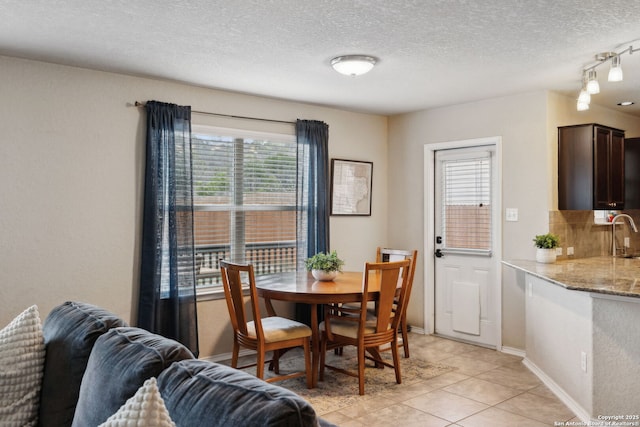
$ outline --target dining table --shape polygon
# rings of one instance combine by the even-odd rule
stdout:
[[[257,276],[256,281],[257,294],[264,299],[266,308],[269,316],[276,316],[271,300],[276,300],[307,304],[310,306],[312,335],[311,339],[312,361],[312,383],[313,387],[317,386],[319,366],[320,346],[318,320],[319,311],[323,304],[329,304],[362,302],[363,296],[363,272],[341,272],[331,281],[320,281],[315,279],[310,272],[283,272]],[[370,272],[368,299],[374,301],[379,297],[380,275],[375,272]]]

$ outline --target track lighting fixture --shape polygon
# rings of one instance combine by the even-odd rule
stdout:
[[[620,52],[605,52],[595,55],[595,64],[583,69],[582,74],[582,87],[577,102],[577,110],[580,111],[588,110],[590,102],[590,95],[594,95],[600,92],[599,84],[597,79],[596,68],[600,65],[610,60],[611,66],[608,76],[608,82],[615,82],[623,80],[623,74],[621,66],[621,55],[626,53],[631,54],[640,50],[640,48],[634,49],[632,45]]]

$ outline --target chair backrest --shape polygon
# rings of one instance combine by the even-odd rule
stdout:
[[[417,261],[418,251],[416,250],[406,250],[385,248],[377,247],[376,262],[388,262],[409,259],[411,260],[411,264],[409,268],[409,273],[407,293],[407,300],[411,292]]]
[[[398,324],[405,308],[407,296],[407,289],[409,278],[411,260],[406,260],[375,263],[365,263],[365,271],[363,275],[363,299],[368,301],[370,273],[375,271],[380,282],[380,292],[376,307],[376,332],[384,332],[388,330],[397,330]],[[366,307],[361,312],[360,318],[361,330],[366,322]],[[398,295],[398,285],[399,281],[401,284],[400,294]]]
[[[245,301],[243,293],[243,280],[248,281],[251,300],[252,313],[258,340],[263,339],[263,333],[256,288],[254,270],[252,264],[242,264],[229,262],[224,260],[219,261],[222,279],[222,282],[228,309],[233,328],[235,333],[239,333],[244,336],[248,336],[247,324],[248,320],[245,309]]]

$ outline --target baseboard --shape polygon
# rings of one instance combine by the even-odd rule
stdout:
[[[502,346],[500,350],[501,352],[523,358],[523,360],[526,356],[526,352],[523,350],[511,347],[506,346]]]
[[[426,333],[424,329],[413,326],[409,326],[409,331],[412,333],[424,335],[426,335]]]
[[[525,357],[523,364],[547,386],[556,396],[560,400],[584,423],[590,423],[590,414],[570,396],[543,371],[532,362]]]

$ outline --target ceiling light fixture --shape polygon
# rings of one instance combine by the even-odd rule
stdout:
[[[615,55],[612,59],[611,67],[608,76],[608,82],[618,82],[623,80],[623,72],[621,66],[621,59],[619,55]]]
[[[362,75],[370,71],[378,61],[378,59],[372,56],[362,55],[345,55],[336,57],[331,60],[331,66],[338,72],[344,75],[351,76],[353,77]]]
[[[585,102],[578,101],[577,104],[577,111],[585,111],[589,109],[589,103],[585,103]]]
[[[586,87],[587,92],[590,94],[598,94],[600,91],[599,84],[597,79],[597,75],[595,69],[592,69],[588,71],[588,79]]]
[[[591,101],[591,96],[586,89],[587,77],[586,73],[583,73],[583,84],[577,100],[577,111],[584,111],[589,109],[590,99]]]
[[[591,95],[598,94],[600,90],[596,72],[596,68],[607,61],[611,61],[611,68],[608,75],[608,81],[613,82],[622,81],[623,75],[621,64],[621,55],[626,53],[631,54],[640,50],[640,48],[633,49],[633,45],[620,52],[605,52],[595,55],[596,63],[582,70],[582,89],[578,98],[577,107],[578,111],[583,111],[589,109],[590,97],[588,99],[586,95]]]

